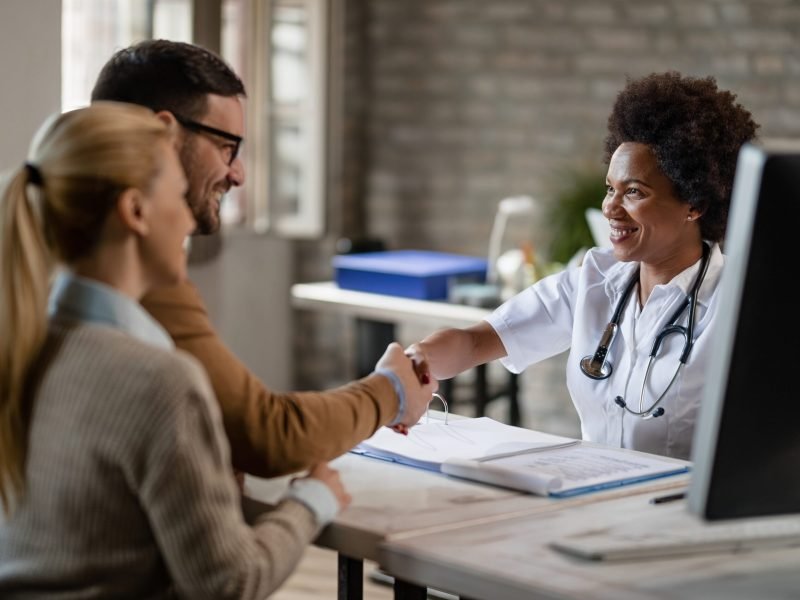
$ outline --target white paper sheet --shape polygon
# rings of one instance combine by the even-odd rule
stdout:
[[[401,435],[386,427],[380,428],[374,435],[357,446],[355,452],[388,459],[422,468],[437,470],[444,461],[453,458],[475,460],[514,454],[537,448],[556,446],[567,443],[576,443],[573,439],[504,424],[487,417],[451,420],[447,424],[437,420],[419,424],[410,429],[408,436]]]

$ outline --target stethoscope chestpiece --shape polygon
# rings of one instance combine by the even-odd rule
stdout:
[[[606,361],[606,356],[617,332],[618,326],[616,322],[611,322],[606,326],[598,346],[594,354],[583,357],[580,362],[580,367],[583,373],[590,378],[596,380],[602,380],[607,378],[611,375],[613,368],[610,362]]]
[[[582,358],[580,362],[580,367],[583,373],[590,378],[596,380],[601,380],[606,379],[611,375],[613,368],[611,364],[601,359],[597,361],[597,354],[593,355],[588,355]]]

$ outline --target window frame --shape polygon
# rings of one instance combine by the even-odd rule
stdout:
[[[248,144],[246,158],[247,172],[251,175],[246,181],[246,223],[257,232],[270,232],[284,237],[301,239],[321,237],[325,230],[327,162],[326,136],[328,97],[328,61],[330,6],[329,0],[272,0],[268,2],[250,2],[248,23],[252,26],[245,40],[249,40],[250,56],[247,77],[249,82],[247,120]],[[277,105],[272,96],[272,29],[275,6],[302,7],[308,16],[308,102],[303,107],[286,107]],[[298,211],[290,214],[277,214],[276,201],[272,198],[271,171],[277,128],[273,128],[273,121],[301,126],[306,136],[305,159],[302,164],[305,181],[298,199]]]

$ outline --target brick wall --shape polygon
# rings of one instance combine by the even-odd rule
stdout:
[[[332,75],[344,78],[343,124],[332,135],[342,137],[338,145],[345,154],[334,210],[339,217],[323,244],[302,244],[298,279],[329,278],[332,240],[341,235],[367,234],[383,238],[391,248],[421,248],[484,255],[498,200],[525,192],[546,204],[565,182],[562,169],[586,165],[601,168],[601,148],[607,114],[626,77],[671,69],[698,76],[714,75],[721,87],[732,90],[762,125],[761,136],[800,136],[800,3],[795,0],[738,1],[734,0],[590,1],[550,0],[346,0],[346,41],[344,71]],[[524,377],[524,389],[554,398],[543,412],[537,397],[535,419],[569,431],[576,426],[563,385],[563,359],[556,358]],[[334,348],[351,340],[347,321],[326,317],[306,324],[298,349],[306,359],[319,347]],[[297,360],[305,387],[322,387],[348,373],[350,354],[342,352],[342,360]],[[533,241],[545,249],[550,232],[544,219],[531,230]]]

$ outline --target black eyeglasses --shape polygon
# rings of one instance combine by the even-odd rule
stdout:
[[[185,128],[195,132],[213,135],[235,143],[234,146],[226,146],[222,147],[223,154],[228,166],[231,166],[236,159],[238,155],[243,138],[239,136],[223,130],[218,129],[178,115],[174,115],[177,121]]]

